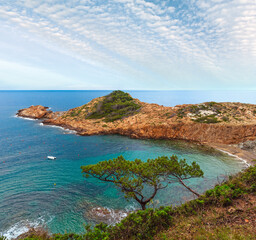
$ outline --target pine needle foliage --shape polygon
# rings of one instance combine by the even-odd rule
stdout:
[[[145,210],[148,203],[153,200],[159,190],[166,188],[170,183],[180,183],[190,191],[197,195],[197,193],[187,186],[183,181],[192,178],[202,177],[203,173],[199,165],[194,162],[190,165],[184,160],[186,159],[178,160],[177,156],[174,155],[170,157],[164,156],[153,159],[149,159],[145,162],[139,159],[132,161],[127,160],[122,156],[109,160],[104,161],[94,164],[81,167],[86,177],[91,177],[96,178],[104,182],[110,182],[115,184],[124,194],[126,199],[134,199],[140,204],[142,209]]]

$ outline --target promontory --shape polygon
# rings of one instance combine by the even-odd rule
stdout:
[[[256,145],[255,141],[256,137],[256,105],[234,102],[207,102],[199,104],[190,104],[178,105],[174,107],[167,107],[156,104],[145,103],[137,99],[132,98],[129,94],[122,91],[114,91],[108,95],[94,99],[87,104],[62,112],[52,112],[46,107],[39,105],[19,110],[17,116],[37,119],[41,119],[43,124],[60,126],[67,129],[74,130],[80,135],[97,135],[118,134],[140,139],[176,139],[197,142],[195,143],[206,144],[224,150],[248,160],[256,159],[255,155]]]

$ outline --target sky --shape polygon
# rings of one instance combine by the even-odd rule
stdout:
[[[211,90],[220,89],[241,90],[256,89],[256,0],[65,0],[0,0],[0,90],[19,90],[23,89],[32,90],[52,90],[56,89],[65,90],[111,90],[115,89],[126,90]]]

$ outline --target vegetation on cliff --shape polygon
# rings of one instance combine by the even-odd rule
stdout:
[[[104,161],[94,164],[81,167],[86,177],[93,177],[105,182],[110,182],[115,184],[115,186],[121,189],[127,199],[134,199],[140,204],[142,209],[145,210],[147,204],[153,200],[159,190],[166,188],[171,183],[180,183],[188,190],[198,196],[200,195],[194,191],[185,184],[184,181],[191,178],[203,177],[203,172],[195,161],[191,165],[187,164],[185,159],[178,160],[177,156],[174,155],[170,157],[164,156],[153,159],[148,159],[145,163],[139,159],[132,161],[124,159],[122,155],[112,160]]]
[[[97,99],[95,99],[91,102],[80,107],[72,109],[68,113],[63,116],[64,117],[70,116],[74,118],[95,119],[104,119],[105,122],[112,122],[119,119],[135,114],[141,107],[129,94],[119,90],[114,91],[108,95]]]
[[[255,117],[256,113],[256,109],[255,105],[250,104],[234,103],[225,103],[209,102],[199,104],[193,104],[185,106],[180,107],[177,112],[177,117],[181,119],[185,117],[189,117],[192,121],[200,123],[212,123],[229,122],[233,121],[234,122],[247,120]]]
[[[140,105],[136,103],[133,99],[129,94],[122,91],[114,91],[108,95],[104,97],[103,101],[98,102],[95,107],[95,111],[92,112],[87,115],[88,120],[89,119],[99,119],[103,117],[106,122],[111,122],[133,114],[140,108]]]

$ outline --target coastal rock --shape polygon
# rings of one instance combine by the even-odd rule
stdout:
[[[36,235],[37,239],[50,239],[51,236],[50,235],[44,228],[39,227],[37,228],[31,228],[26,232],[18,236],[15,240],[18,240],[27,238],[31,238],[33,239]]]
[[[22,109],[18,111],[17,116],[31,118],[36,119],[40,119],[46,117],[52,112],[48,110],[48,107],[46,107],[39,105],[35,105],[37,106],[32,106],[28,108]]]
[[[91,219],[99,223],[99,222],[103,222],[107,224],[111,224],[119,222],[128,215],[128,212],[127,212],[123,210],[111,209],[103,207],[94,207],[89,210],[90,211],[85,212],[86,217]]]
[[[238,148],[239,147],[244,150],[254,152],[256,152],[256,141],[248,141],[238,144]]]

